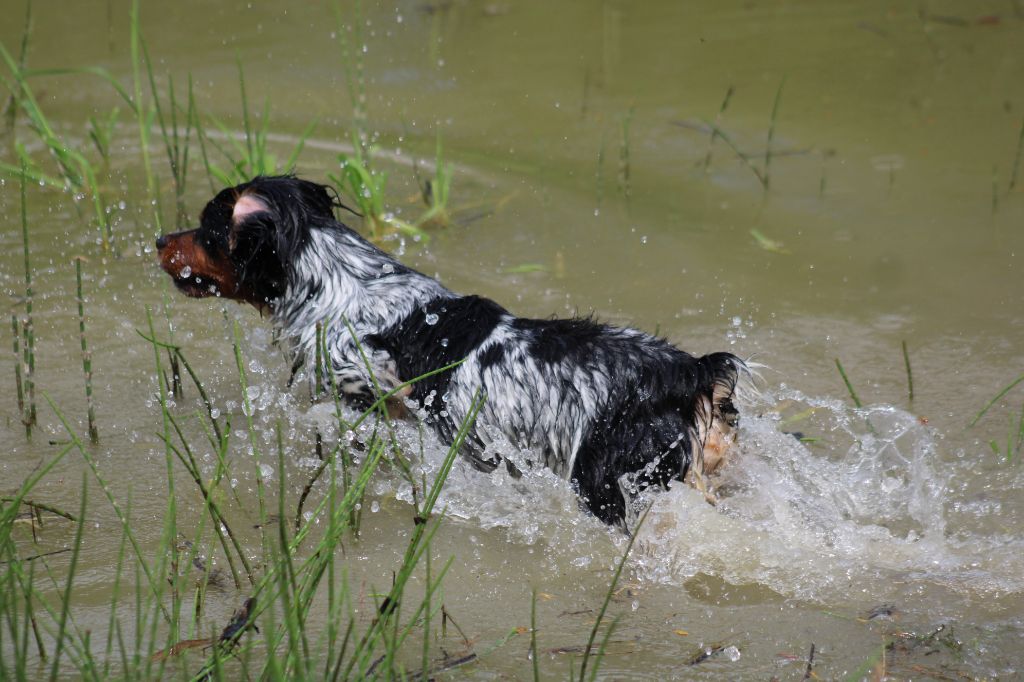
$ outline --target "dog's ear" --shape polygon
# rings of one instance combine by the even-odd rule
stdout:
[[[240,282],[261,301],[274,299],[283,294],[286,284],[287,267],[299,247],[294,222],[287,213],[283,216],[273,209],[251,214],[233,229],[231,241],[231,256],[237,267]]]
[[[339,205],[336,195],[332,196],[333,190],[327,186],[305,180],[295,178],[297,192],[301,198],[301,202],[311,222],[319,223],[330,222],[335,219],[334,208]]]

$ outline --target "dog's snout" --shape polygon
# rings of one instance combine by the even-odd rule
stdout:
[[[167,245],[168,241],[166,236],[161,235],[156,239],[155,243],[157,250],[163,249]]]

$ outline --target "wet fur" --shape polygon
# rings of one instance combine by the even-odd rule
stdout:
[[[454,294],[432,278],[407,267],[335,219],[333,196],[326,187],[290,176],[262,177],[221,192],[202,211],[199,229],[160,237],[157,242],[162,267],[184,293],[196,297],[215,295],[246,302],[269,314],[302,363],[315,365],[317,324],[324,324],[329,365],[341,393],[356,405],[366,406],[401,383],[462,359],[458,367],[419,381],[404,392],[444,440],[450,443],[478,393],[487,397],[462,452],[476,467],[489,472],[501,462],[490,443],[511,443],[573,483],[585,507],[606,523],[623,523],[636,514],[627,502],[642,489],[684,479],[707,493],[705,478],[722,464],[735,437],[737,413],[732,401],[737,383],[748,372],[742,360],[726,352],[696,357],[639,330],[613,327],[590,319],[521,319],[487,298]],[[371,377],[359,349],[372,367]]]

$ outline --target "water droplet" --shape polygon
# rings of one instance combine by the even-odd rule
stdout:
[[[735,662],[741,659],[741,654],[739,649],[735,646],[730,646],[725,648],[723,652],[730,661]]]
[[[387,274],[393,273],[394,271],[394,266],[390,263],[385,263],[382,267],[382,271]]]
[[[425,323],[431,326],[437,324],[439,318],[438,314],[430,313],[425,316]]]
[[[374,513],[378,512],[380,510],[380,506],[378,501],[375,500],[371,503],[370,510],[373,514]]]
[[[179,277],[183,278],[183,279],[187,278],[191,275],[192,271],[191,266],[185,266],[179,273]]]
[[[440,345],[443,347],[447,347],[449,343],[449,342],[448,338],[442,338],[440,341]]]

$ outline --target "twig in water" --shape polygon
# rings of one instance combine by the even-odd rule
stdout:
[[[20,503],[34,510],[40,510],[45,511],[72,521],[77,521],[77,518],[73,515],[50,505],[29,500],[21,499]],[[0,497],[0,502],[10,503],[15,501],[17,498],[6,496]]]
[[[21,563],[32,561],[50,556],[66,553],[73,550],[70,548],[64,548],[56,550],[33,555],[16,560]],[[12,562],[7,561],[0,561],[0,565],[7,565]]]
[[[814,676],[813,671],[813,666],[815,651],[815,645],[812,641],[809,653],[807,665],[803,679],[810,679]]]

